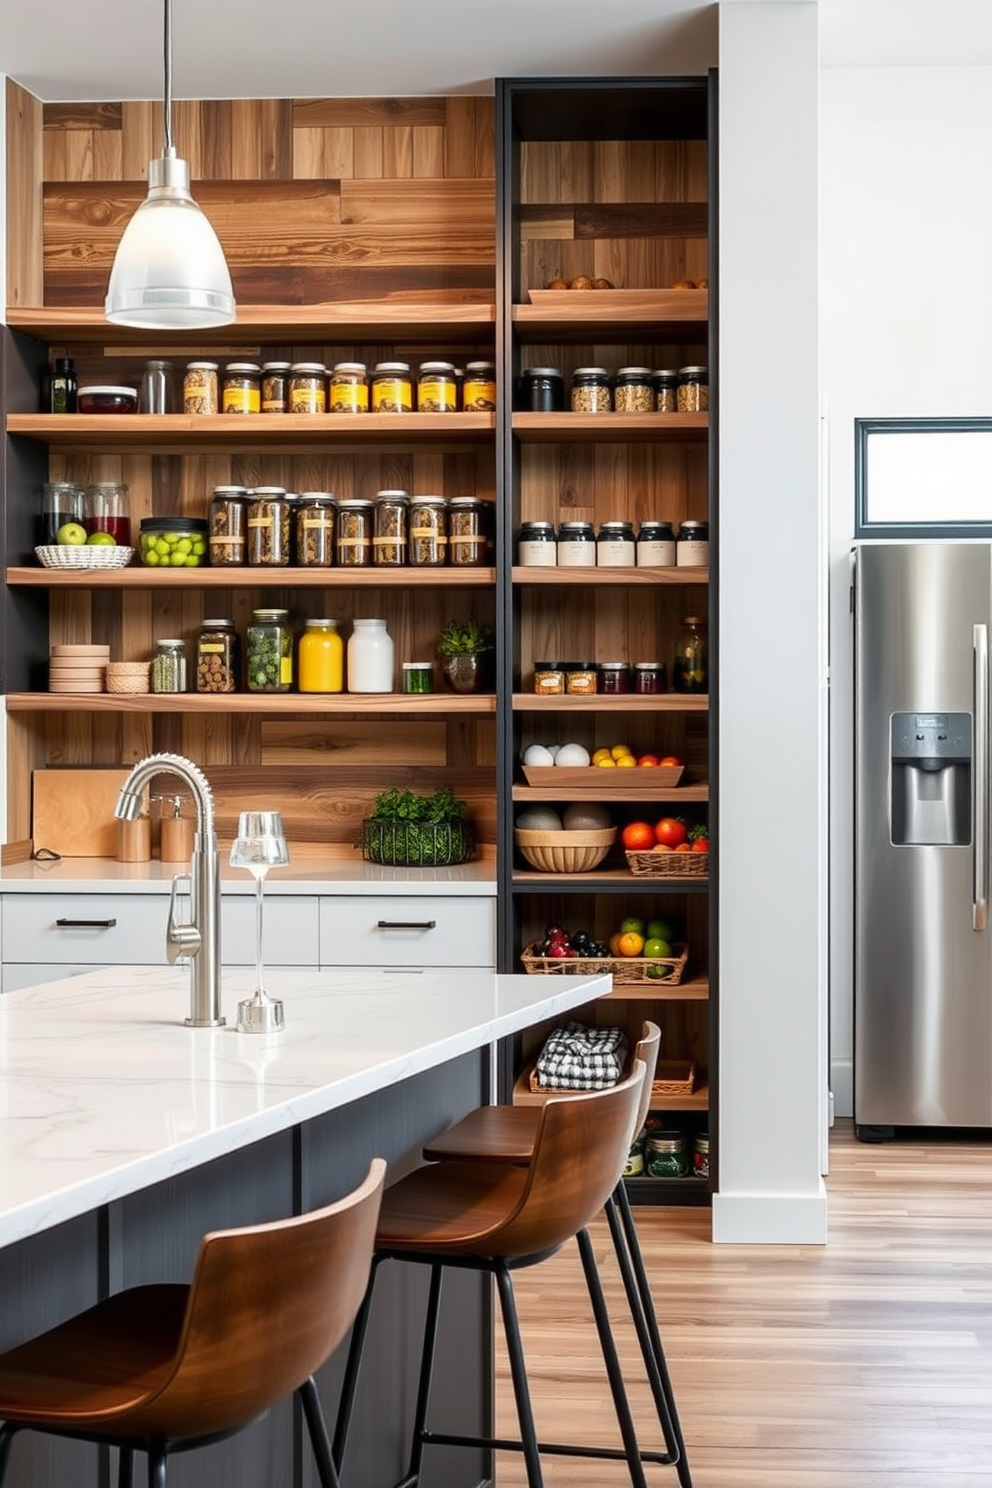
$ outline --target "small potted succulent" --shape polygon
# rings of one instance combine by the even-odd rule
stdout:
[[[437,787],[431,795],[425,796],[407,789],[392,788],[380,792],[375,798],[372,814],[362,822],[361,844],[364,857],[369,861],[392,866],[421,867],[448,866],[469,860],[475,848],[472,824],[466,817],[466,805],[447,787]]]
[[[488,664],[495,645],[495,636],[491,626],[478,623],[473,617],[466,620],[449,620],[442,629],[436,646],[446,683],[456,692],[470,693],[482,691],[488,680]]]

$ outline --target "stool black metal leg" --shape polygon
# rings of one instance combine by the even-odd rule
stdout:
[[[340,1488],[338,1476],[332,1458],[330,1443],[316,1385],[311,1375],[299,1388],[298,1393],[302,1405],[319,1478],[323,1488]]]
[[[167,1488],[167,1453],[159,1442],[154,1445],[150,1444],[147,1450],[147,1472],[148,1488]]]
[[[578,1230],[576,1237],[618,1422],[624,1446],[628,1469],[634,1488],[647,1488],[645,1473],[608,1314],[591,1241],[587,1229]]]
[[[410,1488],[419,1482],[422,1466],[426,1420],[432,1379],[439,1310],[442,1274],[441,1263],[432,1263],[420,1369],[411,1444],[411,1451],[407,1473],[395,1488]]]
[[[3,1483],[9,1463],[10,1451],[13,1438],[21,1427],[17,1424],[5,1423],[0,1428],[0,1486]]]
[[[332,1455],[336,1471],[340,1473],[345,1452],[371,1310],[380,1257],[373,1254],[368,1285],[360,1308],[353,1324],[333,1440]]]
[[[132,1488],[133,1476],[133,1448],[121,1446],[118,1449],[118,1488]]]
[[[510,1367],[529,1488],[543,1488],[543,1480],[533,1411],[527,1377],[511,1275],[505,1263],[500,1261],[493,1267],[499,1294]]]

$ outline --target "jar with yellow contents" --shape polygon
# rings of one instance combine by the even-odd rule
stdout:
[[[300,692],[315,693],[339,693],[343,691],[344,657],[343,643],[333,619],[312,619],[307,621],[298,649],[298,686]]]
[[[291,365],[289,381],[289,413],[294,414],[322,414],[326,412],[326,369],[323,363],[311,362],[298,362]]]
[[[258,414],[261,409],[261,366],[255,363],[245,362],[232,362],[227,365],[223,378],[222,397],[222,412],[226,414]]]
[[[397,361],[376,363],[372,378],[371,395],[371,406],[374,413],[412,412],[412,388],[409,363]]]
[[[457,401],[457,389],[454,364],[442,361],[423,362],[419,368],[417,399],[418,411],[424,412],[447,413],[456,411]]]
[[[341,362],[334,365],[329,382],[329,409],[331,413],[364,413],[369,411],[369,392],[366,365],[360,362]]]

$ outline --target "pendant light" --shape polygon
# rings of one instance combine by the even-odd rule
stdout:
[[[221,245],[210,223],[191,196],[189,163],[177,156],[172,137],[172,79],[171,0],[164,0],[164,49],[163,154],[149,163],[147,196],[132,216],[118,246],[105,300],[105,317],[114,324],[149,329],[178,330],[224,325],[235,320],[236,310],[230,275]]]

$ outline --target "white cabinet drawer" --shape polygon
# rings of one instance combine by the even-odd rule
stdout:
[[[491,897],[340,896],[320,900],[320,964],[324,966],[445,967],[452,966],[487,968],[495,967],[495,900]]]
[[[316,897],[265,895],[263,912],[263,959],[266,966],[318,966],[318,902]],[[221,915],[222,961],[225,966],[254,965],[256,940],[256,910],[254,896],[222,896]]]
[[[74,963],[95,966],[119,964],[166,965],[165,942],[169,898],[161,895],[91,894],[38,894],[4,894],[2,906],[2,942],[4,962]]]

